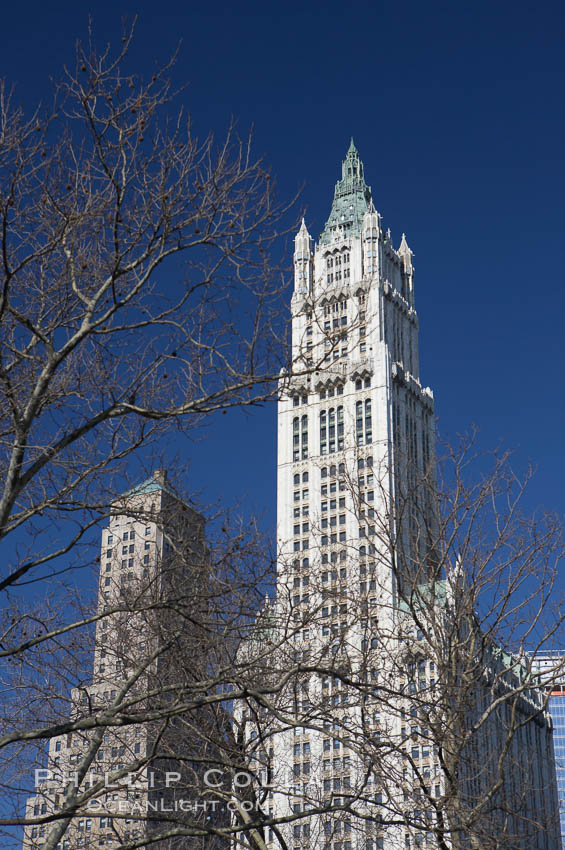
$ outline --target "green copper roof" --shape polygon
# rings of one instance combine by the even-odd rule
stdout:
[[[326,244],[334,238],[343,236],[360,235],[363,217],[367,211],[371,196],[371,189],[366,184],[364,178],[364,168],[352,138],[350,145],[342,165],[342,178],[336,183],[333,202],[329,218],[320,237],[320,244]]]
[[[160,470],[156,470],[151,477],[147,478],[146,480],[122,494],[122,498],[129,497],[135,495],[144,495],[156,492],[163,491],[173,495],[171,490],[166,484],[166,474]]]

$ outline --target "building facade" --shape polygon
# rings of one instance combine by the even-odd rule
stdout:
[[[80,848],[117,848],[131,841],[136,842],[164,827],[159,814],[172,806],[176,795],[192,798],[197,778],[184,771],[170,788],[164,778],[167,770],[179,772],[179,755],[189,764],[191,745],[203,750],[202,741],[194,741],[171,723],[166,726],[144,720],[148,709],[154,714],[166,706],[166,684],[181,687],[178,664],[173,664],[174,651],[196,658],[202,649],[198,634],[189,631],[167,605],[174,602],[177,612],[183,599],[189,598],[201,614],[206,594],[195,590],[206,586],[206,557],[203,518],[183,503],[168,488],[164,471],[157,470],[152,477],[112,502],[109,525],[102,530],[97,615],[91,680],[71,693],[70,721],[105,713],[110,720],[98,733],[79,730],[50,738],[47,766],[37,772],[36,793],[27,800],[26,819],[39,822],[25,827],[24,850],[35,850],[43,845],[52,825],[40,821],[51,813],[60,813],[75,794],[78,798],[77,811],[57,846],[57,850],[76,850]],[[150,845],[170,848],[194,846],[189,840]],[[194,611],[182,612],[195,623]],[[185,631],[179,643],[175,633]],[[124,712],[130,722],[122,725]]]
[[[556,849],[551,770],[547,768],[548,721],[527,725],[528,742],[518,730],[510,751],[516,755],[501,788],[492,796],[486,782],[496,780],[479,766],[496,761],[488,741],[504,747],[506,722],[503,712],[473,741],[460,747],[461,779],[455,784],[446,777],[445,742],[440,732],[448,713],[437,710],[441,662],[425,644],[426,623],[446,623],[457,581],[429,583],[434,568],[434,412],[432,391],[420,384],[413,255],[403,234],[397,249],[374,204],[359,155],[352,141],[345,158],[326,225],[316,245],[303,222],[295,240],[292,312],[292,374],[282,376],[278,416],[277,534],[278,554],[276,598],[265,615],[282,644],[280,666],[293,665],[292,685],[280,694],[276,722],[265,719],[255,737],[257,760],[266,764],[271,783],[266,814],[289,822],[281,828],[287,845],[295,850],[405,850],[415,847]],[[486,805],[490,825],[480,841],[455,823],[473,826]],[[534,693],[516,705],[526,719],[540,714]],[[483,688],[463,719],[475,718],[486,692]],[[426,590],[413,605],[415,588]],[[528,824],[517,814],[525,805]],[[276,831],[269,829],[268,838],[276,843]]]
[[[541,684],[547,688],[548,698],[548,708],[553,722],[553,743],[554,749],[562,843],[565,843],[565,673],[562,668],[565,654],[560,650],[537,654],[532,659],[532,666],[539,676]]]

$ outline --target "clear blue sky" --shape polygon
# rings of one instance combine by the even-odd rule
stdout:
[[[302,184],[309,228],[316,235],[322,228],[350,136],[354,136],[376,204],[397,245],[403,230],[415,254],[417,303],[421,329],[421,378],[434,389],[441,430],[453,436],[477,422],[487,447],[501,440],[518,449],[519,464],[532,460],[540,468],[529,501],[563,511],[563,246],[564,216],[564,8],[559,2],[343,3],[250,2],[202,4],[145,2],[5,3],[1,21],[1,73],[16,83],[25,103],[46,96],[48,77],[72,60],[75,37],[85,37],[89,11],[99,40],[119,37],[122,15],[140,14],[133,59],[149,75],[155,60],[165,60],[182,38],[175,78],[190,84],[182,95],[200,131],[223,128],[233,113],[243,130],[254,123],[256,147],[272,164],[282,195],[291,195]],[[202,444],[185,443],[181,450],[192,457],[192,482],[211,498],[246,499],[247,506],[264,510],[267,525],[274,519],[275,479],[275,410],[272,406],[248,416],[225,416]]]

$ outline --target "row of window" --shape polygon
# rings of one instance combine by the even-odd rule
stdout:
[[[339,534],[335,533],[328,535],[321,535],[321,545],[322,547],[335,544],[339,542],[346,542],[346,531],[340,531]]]
[[[342,254],[337,254],[334,256],[328,256],[326,259],[326,266],[329,270],[329,268],[338,267],[342,265],[348,265],[350,260],[350,255],[347,251]]]
[[[343,279],[350,279],[350,269],[346,267],[343,271],[339,270],[335,271],[335,273],[328,273],[326,279],[328,284],[334,283],[334,279],[337,283]]]
[[[320,455],[331,454],[344,449],[344,421],[343,406],[320,411]]]
[[[347,298],[343,298],[336,301],[324,305],[324,317],[330,316],[331,314],[342,313],[347,311]]]
[[[320,411],[319,422],[320,454],[325,455],[344,450],[344,417],[343,406]],[[364,402],[360,401],[356,403],[355,425],[356,435],[356,442],[358,446],[368,445],[372,444],[372,413],[371,400],[367,398]],[[305,415],[293,418],[293,462],[308,459],[308,417]]]
[[[122,538],[123,541],[134,540],[135,538],[135,531],[133,530],[123,531]],[[107,545],[110,545],[114,543],[114,534],[108,534],[107,539]],[[146,525],[145,530],[145,536],[151,535],[151,527]]]
[[[323,400],[337,396],[343,395],[344,391],[344,384],[338,384],[334,387],[328,387],[319,391],[319,399]],[[371,384],[371,379],[369,376],[355,379],[355,390],[358,391],[364,388],[370,388]],[[293,395],[293,406],[297,407],[308,403],[308,395]]]

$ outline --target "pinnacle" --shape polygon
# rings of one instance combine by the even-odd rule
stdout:
[[[403,232],[400,244],[398,251],[398,253],[403,254],[407,253],[411,254],[413,253],[409,247],[407,243],[405,234]]]

